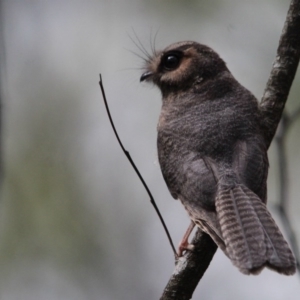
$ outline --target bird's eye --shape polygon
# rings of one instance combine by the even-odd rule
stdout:
[[[177,54],[172,53],[172,54],[165,55],[163,58],[162,63],[163,68],[167,70],[172,70],[176,69],[179,65],[181,58],[182,57]]]

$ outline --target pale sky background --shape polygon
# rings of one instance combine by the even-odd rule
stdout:
[[[101,73],[112,114],[120,136],[150,188],[171,232],[175,245],[179,242],[189,223],[188,216],[179,202],[172,199],[161,176],[156,153],[156,127],[161,103],[159,91],[155,88],[139,82],[143,61],[128,50],[140,53],[130,38],[136,39],[134,31],[145,47],[151,52],[151,40],[157,31],[156,48],[160,49],[180,40],[194,40],[210,46],[221,55],[236,78],[260,99],[270,71],[289,4],[287,0],[236,1],[162,0],[89,0],[85,1],[71,0],[32,1],[26,0],[3,0],[2,17],[5,51],[5,66],[3,116],[4,183],[0,217],[0,300],[93,299],[109,300],[158,299],[174,268],[173,255],[164,232],[145,191],[117,143],[107,117],[98,84],[99,73]],[[196,290],[193,299],[210,300],[254,299],[259,300],[295,300],[300,298],[300,280],[298,275],[286,277],[265,269],[259,276],[246,276],[240,273],[221,252],[217,251],[212,263]],[[290,192],[289,213],[300,241],[300,229],[299,180],[300,176],[299,136],[300,124],[299,119],[292,127],[287,139]],[[276,152],[273,145],[270,150],[269,206],[274,216],[278,220],[274,206],[278,198],[278,173]],[[289,112],[299,106],[299,71],[286,106]]]

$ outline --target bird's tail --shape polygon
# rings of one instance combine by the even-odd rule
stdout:
[[[218,189],[218,193],[216,199],[216,209],[221,231],[225,244],[227,254],[235,266],[237,266],[242,273],[249,274],[258,274],[265,266],[280,273],[288,275],[294,274],[296,269],[296,263],[292,252],[289,246],[265,205],[258,196],[245,186],[241,184],[237,184],[232,186],[228,186],[220,184]]]

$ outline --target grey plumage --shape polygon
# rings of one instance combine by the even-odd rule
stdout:
[[[260,127],[260,114],[257,101],[253,95],[236,81],[221,58],[209,47],[193,42],[180,42],[170,46],[147,61],[146,71],[140,79],[151,81],[159,87],[162,93],[163,101],[158,126],[158,138],[157,142],[159,159],[162,173],[172,196],[181,201],[194,223],[211,236],[216,243],[239,269],[244,274],[258,274],[264,266],[281,273],[289,275],[295,273],[295,259],[288,245],[267,209],[265,204],[267,195],[266,183],[268,170],[267,150]]]

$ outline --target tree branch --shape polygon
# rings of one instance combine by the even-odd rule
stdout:
[[[262,130],[268,147],[273,139],[283,111],[290,89],[298,67],[300,52],[300,0],[292,0],[290,6],[279,43],[275,60],[273,66],[260,106],[262,117]]]
[[[297,240],[296,235],[292,227],[290,220],[288,216],[289,190],[288,165],[286,149],[285,144],[286,138],[290,127],[296,120],[299,116],[300,110],[299,108],[290,116],[284,112],[275,137],[276,146],[278,154],[279,176],[280,185],[279,186],[279,203],[276,207],[289,240],[295,256],[297,264],[298,273],[300,276],[300,253]]]
[[[177,261],[175,270],[168,283],[160,300],[167,300],[174,299],[186,300],[191,299],[193,293],[200,280],[204,274],[210,263],[217,249],[216,245],[210,236],[198,229],[191,243],[195,245],[195,249],[192,251],[188,251],[184,256],[179,258]]]
[[[262,126],[262,131],[268,148],[274,136],[282,114],[298,66],[300,54],[300,0],[292,0],[289,9],[280,39],[276,57],[260,106]],[[195,246],[194,251],[186,253],[179,261],[163,293],[161,300],[168,300],[181,299],[179,300],[191,299],[193,293],[198,283],[204,274],[210,263],[217,249],[216,245],[208,235],[204,234],[198,229],[195,237],[192,242]]]

